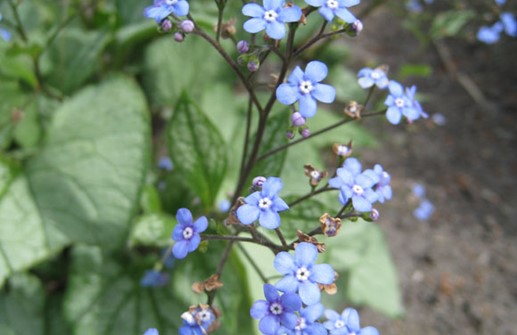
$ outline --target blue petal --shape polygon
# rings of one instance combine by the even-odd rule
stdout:
[[[286,28],[284,23],[281,23],[277,21],[273,21],[266,24],[266,31],[267,35],[273,39],[278,40],[282,39],[285,36],[286,32]]]
[[[344,21],[348,23],[352,23],[356,21],[357,20],[355,16],[348,10],[345,8],[337,8],[335,11],[335,15],[342,19]]]
[[[291,312],[299,311],[302,306],[302,304],[300,298],[297,294],[293,293],[286,293],[280,297],[280,300],[282,305],[286,311]]]
[[[285,105],[290,105],[294,103],[298,100],[300,94],[299,93],[298,87],[294,86],[290,86],[292,85],[286,83],[282,84],[277,88],[276,93],[277,100],[281,103]]]
[[[193,219],[192,216],[191,212],[188,209],[184,208],[180,208],[177,212],[176,217],[177,221],[182,225],[184,225],[191,224]]]
[[[319,302],[320,301],[321,293],[318,285],[309,281],[304,281],[306,282],[301,283],[299,287],[299,295],[303,303],[307,305],[311,305]]]
[[[360,321],[358,312],[355,309],[351,308],[346,308],[342,313],[342,317],[346,324],[347,328],[352,331],[355,332],[359,332],[360,330]]]
[[[299,283],[294,276],[290,275],[286,275],[288,276],[285,276],[279,281],[275,284],[275,287],[279,290],[286,293],[296,293],[298,289]]]
[[[282,7],[283,3],[283,0],[264,0],[263,2],[265,10],[276,10],[281,7]]]
[[[251,18],[245,22],[243,26],[244,30],[248,32],[249,33],[256,33],[265,29],[266,25],[266,21],[262,19],[256,18]]]
[[[283,22],[295,22],[299,21],[302,15],[302,11],[301,10],[298,6],[294,5],[293,7],[288,7],[284,8],[279,12],[278,21]]]
[[[264,300],[259,300],[255,301],[250,310],[250,316],[256,319],[260,319],[264,317],[264,316],[268,314],[268,308],[269,304]]]
[[[395,125],[399,124],[401,119],[402,115],[399,109],[395,107],[391,107],[389,108],[388,109],[386,115],[387,118],[390,123]]]
[[[279,298],[279,294],[277,290],[273,285],[269,284],[264,284],[263,290],[264,288],[264,294],[266,298],[266,300],[270,302],[275,301]]]
[[[335,273],[335,272],[332,267],[328,264],[317,264],[312,266],[310,278],[309,279],[314,282],[327,285],[332,283],[334,281]]]
[[[308,118],[312,117],[316,114],[317,108],[316,100],[309,94],[304,94],[299,96],[299,113],[304,117]]]
[[[274,263],[274,268],[279,272],[282,274],[289,274],[294,272],[297,268],[295,264],[294,263],[293,257],[290,253],[283,251],[282,251],[275,256]]]
[[[208,221],[206,217],[204,216],[200,217],[194,222],[194,228],[195,232],[199,233],[203,232],[207,229],[208,225]]]
[[[306,3],[314,7],[318,7],[322,6],[325,2],[325,0],[305,0]]]
[[[332,21],[335,15],[333,10],[332,10],[327,7],[323,6],[321,7],[320,7],[318,11],[322,17],[323,16],[328,22]]]
[[[151,328],[147,330],[146,331],[144,334],[145,335],[159,335],[158,330],[155,328]]]
[[[183,240],[175,243],[173,247],[173,252],[174,256],[178,259],[182,259],[185,258],[188,252],[188,242],[184,240]]]
[[[176,241],[180,241],[184,239],[183,236],[183,232],[186,226],[179,223],[174,227],[172,234],[172,239]]]
[[[372,204],[362,196],[353,196],[352,199],[353,208],[359,212],[367,212],[371,211],[372,207]]]
[[[368,189],[364,191],[363,196],[367,201],[373,204],[374,202],[378,200],[378,194],[374,191],[372,189]]]
[[[376,81],[376,83],[377,87],[381,89],[385,89],[389,84],[389,79],[387,77],[383,77]]]
[[[320,101],[324,103],[331,103],[335,100],[336,92],[335,88],[329,85],[325,84],[317,84],[314,89],[311,93],[313,97]]]
[[[355,176],[361,173],[362,168],[361,164],[357,158],[353,157],[350,157],[346,159],[343,165],[344,168],[352,173],[353,176]]]
[[[354,174],[352,174],[356,172],[349,171],[346,167],[342,167],[344,168],[338,168],[337,171],[337,176],[342,180],[345,185],[352,185],[354,181]]]
[[[403,108],[403,114],[408,120],[412,121],[417,119],[420,117],[420,113],[417,109],[410,107],[406,108]]]
[[[192,237],[188,242],[188,252],[192,252],[196,250],[197,249],[199,245],[201,240],[199,235],[197,234],[196,234],[192,236]]]
[[[273,203],[272,210],[276,211],[277,212],[283,211],[289,209],[289,207],[285,201],[279,197],[278,196],[274,198]]]
[[[343,185],[343,181],[342,179],[338,177],[334,177],[334,178],[329,179],[328,184],[333,188],[339,188]]]
[[[246,204],[239,207],[236,212],[238,218],[240,222],[246,225],[248,225],[252,223],[258,219],[260,212],[259,208],[251,205]]]
[[[317,83],[321,81],[327,77],[328,73],[328,69],[326,65],[322,62],[318,61],[312,61],[307,64],[305,71],[305,77],[310,80],[314,83]]]
[[[297,88],[298,88],[298,86],[304,79],[304,73],[299,66],[296,66],[288,78],[288,82],[293,86]]]
[[[403,88],[401,84],[393,80],[391,80],[389,84],[389,89],[390,93],[394,95],[396,97],[402,96],[404,92]]]
[[[328,335],[328,333],[324,326],[322,324],[318,323],[314,323],[306,327],[305,331],[307,334],[308,335]]]
[[[343,187],[340,191],[339,196],[338,194],[338,199],[341,204],[345,205],[348,201],[350,197],[351,196],[346,195],[345,191],[344,193],[343,191]]]
[[[362,173],[357,176],[356,177],[355,182],[364,189],[369,188],[371,188],[375,183],[379,181],[379,177],[376,175],[371,176],[371,177],[364,173]]]
[[[311,266],[315,261],[318,255],[317,249],[312,243],[303,242],[299,244],[295,247],[294,263],[299,267],[303,266],[307,267]]]
[[[259,224],[263,227],[269,229],[275,229],[279,227],[280,223],[280,218],[279,214],[271,210],[265,210],[260,213],[259,220]]]
[[[270,315],[267,315],[259,321],[259,328],[262,333],[268,335],[276,335],[277,331],[278,330],[280,326],[280,322],[277,318]]]
[[[256,18],[262,18],[265,12],[264,8],[259,5],[255,3],[249,3],[245,5],[244,5],[242,9],[242,12],[244,15]]]
[[[341,4],[342,3],[345,7],[351,7],[359,4],[360,2],[360,0],[342,0]]]
[[[281,321],[284,326],[289,329],[293,329],[297,324],[298,318],[295,313],[283,313],[281,316]]]
[[[283,183],[281,179],[277,177],[270,177],[266,179],[266,180],[263,184],[261,193],[262,197],[267,197],[270,199],[274,198],[277,194],[282,188],[283,187]]]
[[[394,106],[395,102],[395,100],[394,96],[390,94],[391,95],[388,95],[384,103],[387,106]]]
[[[259,201],[262,199],[261,193],[257,191],[253,193],[245,198],[244,201],[247,204],[255,206],[258,206]]]
[[[318,319],[322,316],[324,310],[324,306],[320,303],[316,303],[318,304],[311,305],[302,310],[300,313],[303,318],[310,323],[312,323]]]
[[[174,11],[173,13],[177,16],[185,16],[188,14],[189,10],[189,3],[186,1],[178,1],[174,6]]]
[[[144,16],[155,19],[156,22],[159,23],[166,17],[170,14],[170,11],[169,11],[165,8],[161,6],[155,7],[156,6],[152,6],[150,7],[146,7],[144,10]]]
[[[361,330],[360,334],[363,335],[379,335],[379,333],[377,329],[373,327],[369,326],[362,329]]]
[[[371,78],[367,77],[362,77],[358,79],[358,83],[360,87],[364,89],[364,88],[368,88],[374,85],[374,81]]]
[[[333,323],[337,320],[341,318],[340,314],[339,314],[335,311],[330,309],[326,309],[324,312],[325,317],[330,321],[334,322]]]

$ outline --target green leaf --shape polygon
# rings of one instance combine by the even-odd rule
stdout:
[[[58,35],[56,39],[50,46],[47,52],[43,53],[43,60],[48,65],[44,73],[45,81],[50,85],[58,89],[65,94],[69,94],[75,91],[93,75],[101,63],[100,56],[110,39],[110,34],[99,31],[86,32],[76,29],[66,29]]]
[[[157,190],[153,185],[148,184],[144,187],[140,201],[142,209],[145,213],[158,213],[162,212],[162,206],[159,194]]]
[[[205,302],[206,297],[194,294],[190,288],[193,282],[205,280],[214,272],[224,244],[216,244],[215,246],[209,245],[209,253],[203,254],[196,252],[188,255],[188,260],[177,262],[172,271],[168,286],[161,288],[145,288],[140,286],[140,280],[146,268],[146,264],[134,262],[135,258],[128,259],[104,253],[99,248],[82,246],[75,248],[72,254],[72,262],[69,280],[69,289],[65,298],[65,316],[71,324],[75,335],[92,334],[142,334],[147,328],[154,327],[162,334],[177,334],[177,329],[182,324],[180,316],[192,305]],[[242,263],[236,255],[232,253],[226,266],[222,280],[225,284],[218,293],[215,304],[222,312],[220,334],[250,334],[251,317],[248,312],[252,302],[246,292],[234,292],[235,288],[245,285],[247,280]]]
[[[176,106],[172,117],[169,122],[167,130],[169,154],[175,167],[202,202],[206,208],[210,208],[213,204],[225,174],[227,165],[226,146],[222,137],[217,129],[184,92]]]
[[[86,88],[62,105],[56,113],[47,131],[46,142],[40,154],[28,161],[27,170],[32,192],[45,226],[56,228],[72,241],[80,241],[114,247],[119,246],[128,235],[130,221],[137,208],[140,189],[144,180],[149,152],[149,119],[144,96],[136,85],[125,77],[109,80],[100,85]],[[51,245],[53,235],[49,235]]]
[[[22,119],[17,123],[14,129],[14,138],[18,144],[24,148],[28,148],[33,147],[37,145],[41,137],[43,131],[40,122],[37,108],[33,105],[24,111]]]
[[[400,80],[404,80],[406,78],[414,76],[427,77],[431,75],[432,73],[432,69],[429,65],[425,64],[404,64],[401,69],[399,74],[400,76]]]
[[[170,245],[171,239],[171,234],[177,221],[173,217],[166,214],[160,214],[156,213],[154,214],[150,214],[144,215],[138,218],[135,223],[130,236],[129,241],[129,246],[152,246],[165,247]]]
[[[45,299],[43,289],[37,278],[26,274],[19,274],[12,277],[9,282],[9,290],[0,295],[0,330],[0,334],[5,335],[17,335],[21,334],[44,335],[44,326],[43,313],[45,305]]]
[[[434,18],[430,31],[431,36],[436,39],[454,36],[458,35],[461,30],[470,20],[476,16],[475,12],[472,10],[453,10],[440,13]]]
[[[331,264],[340,275],[338,282],[338,295],[328,297],[328,302],[342,309],[342,296],[339,292],[343,290],[346,297],[351,303],[367,305],[392,317],[400,316],[404,313],[398,282],[397,274],[382,232],[376,224],[359,220],[355,222],[344,222],[340,232],[337,237],[325,239],[327,251],[324,255],[325,262]]]

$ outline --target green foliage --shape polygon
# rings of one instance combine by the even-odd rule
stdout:
[[[446,37],[450,37],[458,35],[461,29],[475,16],[475,12],[472,10],[449,10],[451,11],[442,12],[435,16],[432,23],[431,27],[430,32],[431,37],[437,39]]]

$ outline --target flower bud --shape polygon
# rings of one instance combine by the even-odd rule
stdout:
[[[256,176],[252,181],[252,186],[257,188],[261,188],[263,184],[266,180],[267,179],[263,176]]]
[[[308,138],[311,134],[309,128],[306,128],[302,129],[300,133],[303,136],[301,137]]]
[[[370,218],[374,221],[377,221],[379,219],[380,215],[378,210],[374,208],[373,208],[370,214]]]
[[[166,19],[167,20],[164,20],[161,24],[161,28],[163,32],[167,32],[171,30],[172,29],[172,25],[171,21],[170,21]]]
[[[286,132],[286,137],[289,139],[293,139],[295,136],[294,132],[290,130]]]
[[[180,27],[182,31],[186,33],[190,33],[194,30],[195,26],[193,22],[194,21],[189,20],[185,20],[181,22]]]
[[[358,20],[356,20],[356,21],[352,23],[352,29],[355,33],[357,35],[362,31],[364,27],[362,21]]]
[[[298,127],[303,126],[306,122],[305,118],[298,112],[296,112],[291,115],[291,122],[292,126]]]
[[[243,40],[242,40],[238,42],[236,46],[239,53],[247,53],[249,50],[249,46],[247,41]]]
[[[259,68],[259,63],[256,61],[250,61],[249,63],[248,61],[247,67],[250,72],[256,72]]]
[[[174,40],[177,42],[183,42],[185,37],[183,33],[179,32],[176,32],[174,35]]]

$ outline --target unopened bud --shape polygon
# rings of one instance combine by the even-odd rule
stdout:
[[[256,72],[259,68],[259,63],[255,61],[250,61],[249,63],[248,61],[247,67],[250,72]]]
[[[189,20],[185,20],[181,22],[180,27],[182,31],[186,33],[190,33],[194,30],[195,26],[193,22],[194,21]]]
[[[177,32],[174,35],[174,40],[177,42],[182,42],[184,41],[184,37],[185,37],[183,33]]]
[[[261,188],[264,183],[266,180],[267,179],[263,176],[256,176],[252,181],[252,186],[254,187]]]
[[[291,122],[292,126],[298,127],[303,126],[306,122],[305,118],[298,112],[296,112],[291,115]]]
[[[374,208],[373,208],[370,214],[370,218],[374,221],[377,221],[379,219],[380,215],[378,210]]]
[[[290,130],[286,132],[286,137],[289,139],[293,139],[295,135],[293,131]]]
[[[172,23],[168,20],[167,19],[165,20],[161,23],[161,28],[163,32],[167,32],[171,30],[172,28]]]
[[[236,46],[239,53],[247,53],[249,50],[249,46],[247,41],[243,40],[242,40],[238,42]]]
[[[311,134],[311,133],[309,129],[310,128],[306,128],[302,129],[300,133],[303,136],[301,137],[308,138]]]
[[[358,20],[357,20],[352,23],[352,28],[356,35],[357,35],[362,31],[364,27],[362,21]]]

